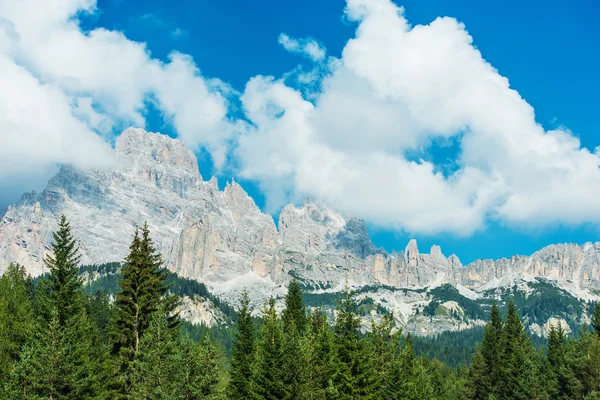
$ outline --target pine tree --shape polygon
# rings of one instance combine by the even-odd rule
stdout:
[[[156,250],[150,237],[148,226],[145,223],[141,234],[136,230],[125,264],[121,272],[122,276],[119,285],[120,291],[116,295],[115,308],[112,319],[110,332],[112,347],[111,351],[114,357],[115,363],[111,366],[113,377],[110,388],[113,398],[120,398],[128,393],[132,384],[134,370],[134,363],[139,356],[141,339],[146,332],[155,313],[160,312],[167,322],[167,329],[173,332],[177,331],[179,324],[179,315],[173,312],[177,304],[173,296],[167,296],[168,287],[165,282],[168,275],[167,271],[162,267],[162,257]]]
[[[181,399],[192,400],[214,400],[222,398],[222,394],[220,390],[221,377],[219,371],[220,366],[218,358],[218,353],[214,344],[206,337],[199,343],[194,342],[185,335],[178,343],[177,360],[176,397]]]
[[[69,393],[74,385],[72,372],[71,349],[65,337],[64,330],[61,326],[58,311],[54,309],[51,313],[49,324],[41,321],[31,343],[24,347],[22,356],[12,372],[8,391],[11,399],[65,398],[60,393]]]
[[[391,312],[390,314],[384,315],[380,323],[376,323],[372,321],[371,331],[368,336],[371,344],[371,356],[373,359],[378,382],[378,397],[383,398],[385,392],[385,388],[389,387],[390,374],[395,357],[398,350],[399,340],[401,336],[401,329],[394,332],[395,324],[394,316]]]
[[[406,343],[404,348],[392,367],[392,378],[389,380],[390,384],[387,391],[388,398],[399,400],[433,400],[433,390],[426,371],[421,362],[416,356],[413,349],[410,334],[406,337]]]
[[[19,359],[21,349],[31,335],[34,325],[34,319],[33,310],[26,285],[25,269],[15,264],[11,264],[0,278],[0,322],[0,365],[0,377],[5,377],[9,375],[12,364]]]
[[[272,297],[262,312],[263,323],[260,329],[260,333],[258,341],[258,347],[254,380],[253,391],[257,399],[265,399],[269,400],[282,399],[286,398],[283,378],[285,373],[283,369],[284,363],[283,334],[282,326],[277,316],[275,305],[275,301]]]
[[[80,257],[76,239],[72,235],[70,225],[63,214],[58,224],[58,229],[53,235],[53,240],[51,247],[52,252],[45,257],[45,265],[50,271],[47,279],[43,279],[39,282],[34,307],[43,317],[39,324],[43,327],[52,327],[56,322],[64,348],[68,348],[68,354],[62,357],[68,367],[61,378],[65,384],[57,387],[57,391],[53,396],[68,399],[79,399],[94,396],[98,389],[99,382],[95,379],[100,365],[98,350],[99,346],[98,339],[89,319],[85,307],[85,299],[78,274]]]
[[[176,350],[174,333],[169,327],[169,323],[164,312],[157,312],[152,315],[149,325],[140,341],[139,356],[134,360],[135,365],[132,382],[132,391],[134,398],[145,399],[166,399],[173,398],[175,393],[176,357]]]
[[[588,393],[594,391],[600,392],[600,337],[591,331],[585,324],[580,331],[578,339],[576,343],[576,357],[573,363],[577,376],[579,376],[583,386],[583,392]]]
[[[336,357],[334,339],[326,317],[323,311],[315,309],[312,314],[310,320],[310,327],[307,339],[307,349],[305,354],[307,367],[306,378],[306,383],[304,391],[306,400],[331,400],[337,398],[337,392],[334,387],[333,380],[335,374],[336,362]]]
[[[246,291],[244,291],[237,317],[236,330],[234,334],[233,346],[231,362],[231,375],[229,384],[227,389],[228,399],[233,400],[242,400],[251,399],[253,395],[252,388],[252,379],[255,360],[255,335],[248,295]]]
[[[308,320],[306,314],[306,310],[302,298],[302,290],[296,279],[293,279],[289,285],[287,294],[285,298],[285,307],[282,313],[282,318],[285,331],[288,331],[293,323],[295,331],[303,333],[306,327]]]
[[[490,380],[487,374],[488,370],[485,359],[481,352],[481,349],[477,349],[473,355],[471,363],[471,368],[469,369],[468,392],[468,398],[471,400],[488,400],[491,391],[489,387]]]
[[[495,393],[501,378],[501,372],[500,368],[501,362],[501,340],[503,327],[503,323],[499,308],[495,302],[493,302],[490,314],[490,319],[486,325],[484,331],[484,336],[481,349],[481,354],[486,368],[484,376],[487,380],[479,390],[482,390],[481,394],[485,399],[490,393]]]
[[[592,327],[598,336],[600,337],[600,302],[596,302],[594,305],[592,319],[591,323]]]
[[[299,332],[295,328],[294,320],[290,324],[284,336],[284,340],[282,350],[282,381],[284,389],[284,399],[289,400],[298,400],[303,398],[306,384],[306,365],[298,360],[305,360],[305,352],[304,339]]]
[[[367,342],[361,339],[359,331],[360,325],[360,320],[356,313],[357,306],[352,297],[347,284],[342,299],[338,302],[336,321],[334,326],[337,368],[334,377],[334,384],[340,399],[371,398],[376,395],[377,376],[372,364],[373,360],[368,352]]]
[[[62,215],[58,224],[58,231],[53,233],[53,240],[51,244],[51,254],[47,255],[44,261],[46,266],[50,272],[48,278],[50,285],[50,303],[48,306],[57,310],[60,326],[64,328],[69,319],[76,316],[80,316],[83,311],[84,306],[83,294],[81,290],[81,281],[78,275],[80,258],[77,242],[72,235],[71,228],[69,223],[64,215]]]
[[[532,370],[528,368],[529,362],[527,357],[531,343],[525,332],[513,301],[511,298],[508,305],[507,317],[503,329],[501,341],[501,377],[498,384],[498,398],[503,399],[530,399],[530,388]]]

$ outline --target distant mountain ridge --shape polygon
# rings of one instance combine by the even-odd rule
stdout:
[[[129,127],[117,139],[115,149],[115,165],[109,169],[86,171],[64,165],[42,193],[26,193],[17,204],[9,207],[0,222],[0,274],[11,261],[21,263],[34,276],[44,273],[43,261],[59,216],[64,213],[71,222],[74,234],[79,240],[84,264],[98,264],[121,260],[126,256],[135,226],[147,221],[158,249],[163,255],[167,267],[180,276],[203,282],[216,295],[232,303],[244,288],[250,291],[256,304],[260,304],[267,296],[282,294],[292,276],[316,293],[339,291],[346,281],[354,288],[383,288],[430,291],[445,284],[452,285],[467,298],[476,298],[497,288],[505,288],[542,278],[582,301],[596,300],[600,291],[600,243],[550,245],[529,256],[517,256],[495,260],[478,260],[464,267],[455,255],[445,257],[439,246],[433,246],[428,254],[420,252],[415,240],[410,241],[404,251],[389,253],[373,245],[363,221],[342,215],[309,199],[300,208],[289,204],[281,211],[277,228],[271,216],[262,212],[239,184],[233,181],[220,191],[215,177],[205,182],[199,172],[196,157],[183,143],[167,136]],[[371,298],[381,302],[387,299],[406,324],[419,308],[420,300],[411,305],[404,300],[391,300],[389,295],[375,295],[379,289],[371,291]]]

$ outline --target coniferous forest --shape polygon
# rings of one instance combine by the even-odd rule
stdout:
[[[415,351],[416,340],[396,329],[393,314],[386,315],[366,333],[361,331],[357,306],[348,288],[340,300],[333,320],[318,308],[309,310],[304,306],[301,287],[295,280],[290,283],[283,311],[278,310],[273,298],[259,310],[253,310],[247,295],[243,295],[234,313],[233,344],[227,351],[207,328],[202,335],[191,335],[177,313],[179,298],[154,246],[147,225],[136,231],[121,271],[116,294],[85,292],[80,275],[80,253],[67,220],[62,216],[45,264],[49,272],[35,281],[19,265],[10,265],[0,279],[0,399],[307,399],[371,399],[375,400],[460,399],[486,400],[509,399],[600,399],[600,308],[596,304],[591,326],[582,326],[576,336],[568,336],[560,325],[551,328],[546,344],[536,347],[525,330],[514,303],[510,301],[504,316],[496,304],[492,306],[489,319],[479,338],[479,343],[468,362],[451,366],[425,355],[418,356]]]

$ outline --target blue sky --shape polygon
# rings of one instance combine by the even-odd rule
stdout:
[[[367,22],[375,13],[356,16],[344,13],[346,1],[330,0],[278,1],[256,0],[251,2],[238,0],[204,1],[157,1],[99,0],[94,11],[81,14],[80,30],[86,35],[99,28],[122,33],[129,42],[145,42],[151,58],[168,65],[173,50],[189,55],[205,81],[215,77],[228,86],[227,119],[248,122],[256,130],[246,143],[242,140],[226,151],[225,167],[216,168],[212,160],[223,144],[212,139],[192,139],[192,147],[198,151],[201,171],[206,179],[215,172],[222,184],[234,174],[261,207],[276,215],[282,199],[298,202],[306,194],[365,217],[375,243],[389,250],[402,250],[410,238],[416,237],[423,252],[433,244],[439,244],[446,255],[456,253],[464,263],[479,258],[494,258],[516,254],[528,254],[549,243],[597,241],[600,237],[597,227],[600,217],[589,199],[597,193],[594,179],[589,190],[578,190],[587,177],[565,175],[564,180],[575,185],[571,188],[558,179],[548,179],[555,167],[540,168],[540,180],[586,200],[569,202],[569,195],[552,198],[543,191],[527,193],[508,207],[495,205],[531,184],[511,183],[501,196],[484,204],[481,212],[475,202],[465,207],[456,199],[456,218],[472,221],[464,224],[449,221],[453,215],[440,217],[444,202],[432,203],[426,211],[428,218],[414,219],[410,213],[423,213],[421,204],[429,204],[429,198],[419,198],[407,206],[407,216],[401,216],[393,202],[402,201],[404,188],[397,201],[391,197],[397,192],[381,192],[387,199],[379,214],[367,210],[380,206],[358,198],[369,188],[333,193],[305,182],[310,176],[299,178],[306,165],[295,166],[295,184],[281,183],[288,175],[273,177],[252,159],[250,140],[269,134],[273,121],[261,127],[261,115],[253,118],[248,111],[251,96],[266,95],[285,113],[293,115],[291,104],[301,106],[302,101],[290,99],[287,89],[298,89],[306,99],[318,104],[327,91],[318,87],[324,82],[339,90],[352,89],[353,81],[343,76],[327,80],[327,76],[335,74],[324,64],[285,50],[277,39],[283,32],[294,40],[313,40],[327,52],[327,60],[341,60],[372,81],[379,79],[370,68],[378,63],[403,63],[411,60],[381,58],[386,52],[374,53],[372,60],[359,65],[368,53],[360,47],[352,59],[342,51],[355,36],[365,43],[376,34],[367,30]],[[403,18],[412,26],[427,25],[440,16],[449,16],[464,24],[473,41],[473,48],[480,51],[482,56],[535,111],[535,120],[547,131],[568,129],[568,139],[561,134],[557,141],[568,149],[571,136],[579,139],[581,148],[593,153],[600,142],[599,92],[600,88],[600,28],[594,19],[600,9],[596,2],[521,1],[491,2],[472,1],[417,0],[394,3],[405,8]],[[425,139],[389,155],[418,163],[420,159],[431,162],[436,171],[447,171],[446,179],[467,161],[458,160],[463,136],[455,133],[451,136],[424,135],[419,131]],[[166,99],[158,107],[145,100],[143,110],[136,106],[147,129],[185,138],[181,122],[177,122],[178,110],[168,108]],[[81,98],[91,92],[93,110],[116,121],[104,135],[109,137],[121,127],[140,119],[132,113],[119,115],[103,102],[107,93],[97,93],[97,86],[90,84],[79,91]],[[325,132],[319,140],[342,154],[355,156],[355,150],[338,145],[349,136],[333,137]],[[307,88],[298,83],[299,72],[316,72],[315,86]],[[564,159],[576,170],[589,158],[578,151]],[[524,173],[520,170],[510,171],[502,163],[500,184]],[[439,193],[462,196],[462,183],[448,191],[443,186]],[[269,92],[286,73],[291,76],[275,95]],[[471,197],[483,198],[488,192],[470,185]],[[461,33],[461,28],[451,25],[431,31],[433,36],[445,30]],[[328,107],[323,126],[337,129]],[[541,204],[539,213],[526,207],[528,197]],[[50,65],[40,63],[30,71],[43,82],[40,64],[51,70]],[[272,76],[274,80],[256,81],[256,88],[248,83],[255,76]],[[490,100],[489,132],[494,130],[492,106],[500,103]],[[386,143],[397,143],[387,137],[373,153],[383,151]],[[373,101],[400,94],[379,92]],[[514,137],[517,143],[522,140],[535,148],[534,142],[520,138],[518,128]],[[380,170],[367,164],[363,170],[375,175]],[[366,32],[360,39],[355,30],[363,23]],[[418,117],[433,120],[440,118],[435,112]],[[466,137],[478,122],[473,120],[467,124]],[[495,172],[496,166],[480,167],[484,173]],[[396,103],[376,105],[389,108],[393,115]],[[444,71],[445,81],[452,78],[454,70]],[[357,162],[370,162],[360,155],[351,159]],[[452,214],[453,198],[448,198],[448,213]],[[412,109],[415,100],[400,99]],[[568,208],[586,210],[579,213],[563,211]],[[155,96],[165,96],[165,89],[159,89]],[[12,186],[0,179],[0,188]],[[482,163],[471,155],[474,166]],[[360,14],[363,10],[356,5],[354,12]],[[101,129],[95,125],[91,130],[98,133]],[[207,140],[209,150],[202,150]],[[355,202],[346,199],[355,196]]]

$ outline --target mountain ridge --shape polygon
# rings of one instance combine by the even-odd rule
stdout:
[[[204,283],[217,295],[232,303],[244,288],[252,292],[257,305],[271,295],[278,296],[293,277],[306,286],[329,290],[340,287],[346,281],[353,287],[389,287],[401,290],[431,289],[444,284],[451,284],[470,296],[521,280],[530,282],[535,278],[549,279],[576,297],[586,301],[598,299],[600,291],[600,243],[549,245],[528,256],[517,255],[507,258],[478,260],[463,266],[456,255],[445,256],[439,246],[433,245],[428,253],[420,253],[416,240],[411,239],[403,251],[389,253],[372,243],[363,220],[341,214],[310,199],[305,200],[301,206],[287,205],[282,209],[277,225],[270,215],[264,213],[234,179],[220,191],[215,177],[204,182],[195,155],[181,142],[164,135],[147,132],[138,128],[129,128],[118,137],[115,146],[115,164],[108,169],[82,170],[64,164],[41,193],[25,193],[17,204],[10,206],[0,220],[0,274],[11,261],[21,264],[34,276],[45,273],[43,262],[58,216],[65,214],[71,223],[74,235],[79,238],[83,264],[98,264],[125,259],[135,227],[147,220],[158,248],[163,255],[166,267],[178,275]],[[405,317],[417,309],[400,311]]]

